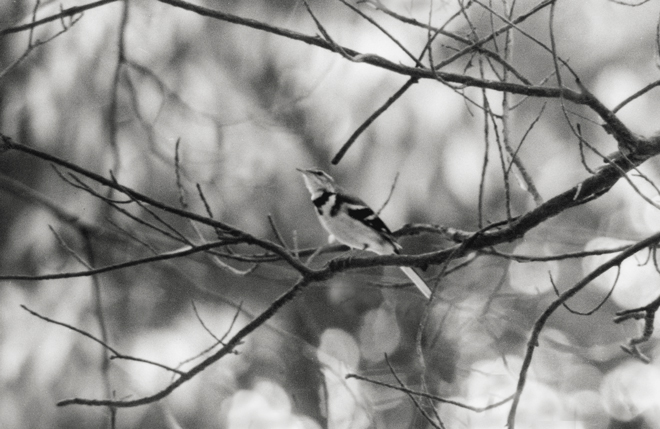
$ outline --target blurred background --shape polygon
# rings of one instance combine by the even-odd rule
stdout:
[[[356,128],[408,80],[404,77],[297,41],[202,16],[155,1],[144,2],[112,3],[88,10],[72,26],[70,18],[0,37],[0,133],[93,171],[171,205],[180,205],[174,151],[178,140],[180,181],[190,210],[207,213],[195,185],[203,191],[214,217],[259,237],[275,240],[269,214],[289,247],[311,248],[327,243],[296,167],[320,167],[375,208],[380,208],[394,189],[380,217],[395,231],[407,223],[426,223],[474,231],[479,228],[479,192],[485,155],[489,156],[483,191],[483,222],[507,219],[500,155],[491,125],[486,144],[483,112],[465,98],[483,104],[480,88],[451,89],[440,82],[420,81],[370,126],[336,167],[329,162]],[[405,393],[344,376],[350,372],[398,386],[397,377],[406,386],[481,408],[513,394],[524,349],[533,322],[555,297],[550,278],[564,291],[612,255],[523,263],[496,256],[476,255],[470,263],[439,280],[438,295],[425,317],[424,299],[392,268],[351,271],[310,287],[229,355],[156,404],[118,410],[115,425],[122,428],[369,428],[424,427],[428,425]],[[189,362],[223,336],[235,333],[295,282],[295,272],[280,263],[258,265],[227,261],[241,276],[199,255],[86,277],[41,281],[0,281],[0,428],[55,428],[110,427],[107,409],[55,404],[70,397],[132,399],[157,393],[174,379],[171,373],[146,363],[104,359],[104,350],[89,338],[31,315],[20,306],[101,337],[105,327],[108,343],[119,352],[186,370],[201,358]],[[615,311],[647,304],[660,293],[658,273],[647,252],[623,263],[613,295],[599,311],[587,317],[561,309],[550,319],[537,349],[519,411],[517,427],[592,428],[660,428],[660,361],[655,338],[641,348],[652,360],[647,366],[624,353],[618,346],[641,332],[635,322],[612,324]],[[0,275],[36,275],[85,270],[77,255],[93,266],[103,266],[182,247],[62,179],[52,165],[18,151],[0,154]],[[558,52],[610,109],[658,77],[656,27],[660,5],[653,1],[634,8],[604,0],[557,3],[554,31]],[[605,155],[617,149],[592,112],[560,100],[512,97],[510,138],[516,146],[537,118],[518,153],[541,196],[547,200],[589,176],[566,118],[580,124],[585,139]],[[549,220],[517,242],[498,247],[499,251],[537,257],[623,246],[657,232],[660,216],[623,180],[604,197]],[[336,43],[410,65],[410,58],[385,35],[339,1],[309,1],[312,10]],[[301,1],[206,1],[198,4],[311,35],[319,32]],[[553,74],[552,56],[529,38],[515,32],[511,63],[535,84]],[[458,1],[383,0],[382,4],[401,15],[439,27],[459,10]],[[502,428],[509,404],[479,413],[443,403],[436,407],[447,428]],[[646,135],[656,133],[660,96],[652,90],[617,113],[634,132]],[[364,3],[356,6],[379,22],[416,55],[427,41],[427,30],[402,23]],[[618,274],[612,269],[568,303],[574,311],[588,312],[607,296]],[[0,30],[31,22],[35,2],[0,1]],[[422,253],[450,245],[432,234],[401,239],[406,253]],[[652,199],[659,162],[651,159],[630,180]],[[511,213],[516,216],[536,206],[513,174],[510,179]],[[522,23],[521,30],[549,44],[548,10]],[[482,36],[490,32],[491,14],[473,5],[469,17]],[[37,20],[85,1],[40,2]],[[443,70],[479,76],[478,59],[467,57]],[[450,55],[460,44],[440,37],[433,46],[438,60]],[[163,219],[198,243],[189,222],[162,214]],[[117,204],[138,219],[158,223],[153,216],[134,204]],[[91,254],[85,240],[64,213],[90,228]],[[465,20],[453,19],[446,29],[464,36],[471,30]],[[486,91],[491,108],[501,114],[502,93]],[[34,49],[19,63],[30,42],[45,41],[65,28],[65,33]],[[537,3],[529,0],[515,2],[516,15],[530,9]],[[588,151],[585,161],[595,170],[603,161]],[[215,239],[212,229],[200,229],[206,240]],[[423,364],[416,343],[421,329]],[[439,267],[430,267],[424,276],[438,275]]]

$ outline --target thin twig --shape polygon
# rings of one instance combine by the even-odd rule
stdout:
[[[422,67],[423,65],[400,41],[393,36],[381,25],[372,18],[367,15],[357,8],[344,0],[339,1],[348,7],[357,14],[380,30],[383,34],[391,40],[407,55],[415,62],[418,67]]]
[[[380,216],[381,212],[385,209],[389,202],[394,192],[399,176],[399,172],[397,172],[394,178],[387,197],[379,209],[375,212],[377,216]]]
[[[485,112],[483,126],[484,154],[481,169],[477,207],[478,228],[482,228],[484,225],[484,211],[485,195],[486,177],[488,169],[490,146],[490,129],[487,115]],[[487,108],[487,95],[484,89],[482,92],[482,97],[484,104],[484,108]]]
[[[177,258],[201,252],[217,247],[223,246],[227,244],[227,240],[221,240],[193,246],[187,246],[181,249],[163,253],[156,255],[127,261],[122,263],[107,265],[107,266],[80,271],[60,273],[55,273],[39,275],[0,275],[0,280],[22,280],[33,281],[92,276],[103,273],[149,263]]]
[[[242,302],[238,304],[237,309],[231,322],[230,325],[224,335],[220,338],[218,338],[213,334],[203,325],[205,329],[210,334],[217,339],[215,343],[203,350],[196,355],[189,358],[181,362],[178,366],[178,368],[209,353],[219,345],[225,345],[224,341],[231,331],[238,317],[242,310]],[[197,312],[196,306],[195,306],[193,301],[193,307],[195,314],[199,321],[203,324]]]
[[[415,406],[425,419],[434,427],[440,429],[446,428],[441,420],[435,421],[426,411],[422,405],[417,399],[405,386],[394,369],[390,362],[387,354],[385,354],[385,359],[391,373],[399,384],[399,386],[406,390],[402,390],[411,400]]]
[[[527,129],[524,134],[515,150],[513,150],[508,142],[508,138],[504,140],[505,147],[511,157],[506,173],[508,175],[513,165],[515,165],[525,184],[525,189],[533,198],[537,206],[541,205],[543,203],[543,199],[537,189],[531,176],[527,171],[519,157],[518,154],[526,138],[541,117],[545,108],[546,104],[544,104],[539,113]],[[507,105],[505,111],[509,112],[512,109]],[[503,118],[509,116],[503,114]],[[503,99],[508,99],[508,96]]]
[[[591,174],[595,174],[595,171],[589,167],[586,161],[584,150],[584,145],[588,145],[583,137],[580,123],[576,123],[576,134],[578,138],[580,155],[581,162],[585,169]]]
[[[589,316],[593,314],[601,308],[605,304],[612,294],[615,288],[619,278],[621,270],[621,266],[617,266],[617,271],[616,276],[613,282],[612,286],[609,291],[599,304],[598,304],[592,309],[586,312],[582,312],[575,310],[571,308],[565,303],[563,303],[563,307],[567,309],[570,313],[582,316]],[[550,281],[557,296],[561,294],[560,293],[552,277],[551,271],[548,272]]]
[[[479,407],[448,399],[427,393],[413,390],[400,384],[396,385],[376,380],[356,374],[348,374],[346,378],[352,378],[370,383],[376,385],[403,392],[407,394],[423,397],[435,401],[451,405],[478,413],[490,410],[498,407],[512,400],[513,398],[513,394],[503,399],[488,405]]]
[[[9,34],[25,31],[39,26],[43,24],[57,20],[60,20],[65,17],[71,17],[78,15],[87,10],[93,9],[119,0],[100,0],[95,2],[84,5],[67,8],[60,11],[60,13],[52,15],[42,19],[25,24],[7,28],[0,30],[0,37]]]
[[[620,252],[627,249],[632,245],[624,245],[610,249],[597,249],[589,251],[570,252],[556,255],[542,256],[537,256],[516,254],[512,254],[501,252],[493,248],[480,250],[480,253],[501,257],[519,262],[542,262],[572,259],[580,259],[589,256],[594,256]]]
[[[289,248],[288,247],[285,242],[277,227],[273,218],[272,214],[269,213],[267,216],[269,223],[274,234],[278,242],[282,247],[287,248]]]
[[[640,6],[650,1],[651,0],[641,0],[637,3],[632,3],[620,0],[609,0],[610,2],[621,5],[625,6],[634,7]]]
[[[118,174],[121,168],[121,158],[119,152],[118,134],[119,114],[119,84],[121,73],[125,59],[125,33],[128,25],[129,13],[129,0],[123,0],[122,11],[118,30],[117,51],[117,58],[111,86],[111,93],[108,123],[109,129],[108,136],[108,140],[113,157],[113,161],[111,170]],[[108,192],[112,192],[109,188]]]
[[[652,89],[660,86],[660,80],[656,80],[642,88],[622,101],[618,104],[612,109],[612,113],[615,113],[632,101],[641,96]]]
[[[0,133],[0,150],[14,149],[66,168],[80,174],[105,186],[118,190],[131,198],[162,210],[215,228],[219,228],[231,237],[231,242],[242,242],[260,247],[279,256],[295,269],[301,273],[309,275],[313,274],[311,270],[294,257],[285,249],[271,241],[260,239],[246,232],[222,222],[165,204],[120,184],[115,180],[111,180],[83,168],[75,164],[34,148],[14,142],[12,139]]]
[[[182,372],[159,363],[122,354],[105,342],[97,338],[91,334],[81,329],[63,322],[60,322],[42,315],[30,309],[24,305],[21,305],[22,308],[34,316],[53,324],[67,328],[84,336],[101,345],[105,349],[113,353],[112,359],[119,359],[128,360],[145,363],[162,368],[173,373],[182,374]]]
[[[4,70],[0,71],[0,80],[26,59],[33,50],[48,43],[67,31],[83,17],[82,12],[79,16],[72,18],[67,26],[62,17],[62,29],[58,32],[44,40],[33,40],[33,33],[37,22],[36,15],[40,2],[37,0],[34,7],[32,17],[32,24],[29,28],[28,45],[23,54],[6,67]]]

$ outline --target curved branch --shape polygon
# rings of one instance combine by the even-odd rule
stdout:
[[[527,373],[530,367],[533,354],[535,349],[538,345],[539,336],[546,322],[555,311],[592,281],[611,268],[619,265],[626,259],[638,252],[648,247],[660,242],[660,233],[657,233],[631,246],[626,250],[602,264],[569,289],[564,292],[554,301],[550,304],[536,321],[533,328],[530,338],[527,343],[526,351],[519,376],[517,389],[513,401],[508,417],[507,424],[509,429],[514,429],[516,412],[526,381]]]
[[[615,106],[612,110],[613,113],[615,113],[637,98],[638,98],[654,88],[660,86],[660,80],[657,80],[651,83],[650,83],[644,87],[628,97]]]

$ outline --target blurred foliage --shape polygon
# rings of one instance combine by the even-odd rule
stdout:
[[[189,210],[206,213],[195,187],[199,183],[215,217],[263,238],[276,239],[266,215],[271,214],[287,245],[308,248],[326,242],[295,167],[321,167],[375,208],[384,204],[397,173],[401,173],[382,217],[394,229],[412,221],[478,230],[477,201],[484,153],[483,114],[455,92],[435,82],[419,82],[365,132],[337,168],[329,161],[349,135],[407,79],[279,36],[209,19],[154,1],[131,2],[125,31],[126,63],[116,71],[122,1],[89,10],[69,30],[33,52],[0,79],[0,126],[3,134],[107,176],[110,169],[120,183],[175,206],[179,204],[174,161],[176,141],[180,141],[180,169]],[[549,274],[562,291],[607,259],[608,255],[574,260],[521,263],[487,255],[440,280],[440,296],[423,328],[425,367],[420,367],[416,342],[424,302],[412,289],[393,287],[404,279],[388,268],[353,271],[309,288],[231,354],[157,404],[118,411],[116,427],[255,428],[306,428],[427,427],[406,393],[344,377],[353,372],[396,385],[392,369],[408,387],[482,407],[513,394],[523,350],[532,322],[555,296]],[[648,428],[660,426],[660,380],[655,337],[644,351],[654,360],[649,366],[633,361],[618,346],[638,334],[634,324],[614,325],[611,320],[615,310],[646,304],[656,296],[658,275],[645,254],[623,264],[615,293],[600,311],[586,318],[561,309],[543,333],[521,406],[518,427],[533,428],[538,420],[565,421],[570,428]],[[214,336],[231,335],[290,286],[296,275],[282,264],[260,265],[250,276],[234,276],[202,255],[100,274],[101,304],[111,345],[124,353],[175,367],[214,344]],[[105,397],[101,348],[87,338],[29,315],[19,305],[100,336],[97,302],[90,277],[37,282],[0,282],[0,427],[101,427],[109,421],[106,409],[54,405],[68,397]],[[555,31],[558,50],[609,108],[655,78],[654,45],[658,3],[630,9],[607,1],[558,2]],[[618,246],[657,231],[658,214],[622,182],[603,198],[562,214],[501,251],[539,256]],[[63,181],[53,167],[23,154],[10,152],[0,155],[1,176],[29,186],[85,222],[111,231],[91,238],[97,267],[173,249],[169,244],[92,195]],[[40,274],[84,270],[70,249],[83,255],[84,242],[73,229],[44,206],[0,187],[0,273]],[[544,106],[545,112],[519,152],[543,197],[550,198],[587,176],[558,100],[530,99],[512,113],[512,140],[517,143]],[[404,62],[408,58],[382,33],[338,2],[310,2],[316,14],[339,44]],[[310,34],[319,32],[300,1],[204,2],[207,6]],[[143,363],[111,360],[109,376],[115,398],[140,397],[158,391],[173,379],[166,371]],[[449,428],[500,428],[506,418],[506,406],[479,414],[444,403],[437,408]],[[506,218],[498,148],[491,141],[483,211],[488,222]],[[514,64],[538,82],[552,72],[552,58],[523,36],[516,36]],[[655,132],[659,93],[650,92],[620,112],[621,119],[640,133]],[[587,311],[604,299],[615,278],[604,276],[569,303],[574,310]],[[28,31],[0,37],[0,69],[4,70],[27,49]],[[605,153],[616,147],[587,110],[569,105],[572,114],[585,115],[583,136]],[[31,21],[34,2],[0,2],[1,28]],[[376,14],[406,46],[422,47],[427,33]],[[430,2],[391,1],[386,6],[426,23]],[[446,244],[430,235],[402,239],[406,252],[417,253],[438,249]],[[534,207],[534,200],[512,180],[512,210],[516,215]],[[547,14],[541,14],[521,27],[547,43]],[[434,1],[432,20],[441,22],[456,11],[456,1]],[[60,21],[36,28],[33,39],[46,39],[61,29]],[[36,17],[57,14],[61,2],[43,1]],[[176,229],[195,236],[187,221],[163,215]],[[648,178],[659,179],[657,159],[641,168]],[[489,30],[488,13],[473,16],[478,27]],[[502,94],[487,91],[493,109],[500,109]],[[478,65],[463,60],[452,71],[472,70]],[[148,212],[126,207],[135,216],[153,221]],[[118,80],[115,119],[112,101],[115,72]],[[478,100],[481,90],[467,88],[464,94]],[[438,42],[437,57],[452,51]],[[586,161],[595,169],[601,161],[590,155]],[[85,3],[63,0],[64,8]],[[213,230],[203,229],[204,238],[213,239]],[[519,1],[519,8],[531,7],[532,1]],[[649,183],[632,177],[641,188]]]

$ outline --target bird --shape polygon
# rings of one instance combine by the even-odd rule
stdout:
[[[302,173],[305,184],[309,191],[319,219],[325,230],[339,242],[352,248],[370,251],[379,255],[399,254],[402,248],[395,240],[389,228],[371,208],[359,198],[345,193],[338,187],[334,179],[323,171],[315,168],[309,169],[296,169]],[[428,300],[431,296],[431,290],[423,279],[410,267],[399,267]]]

